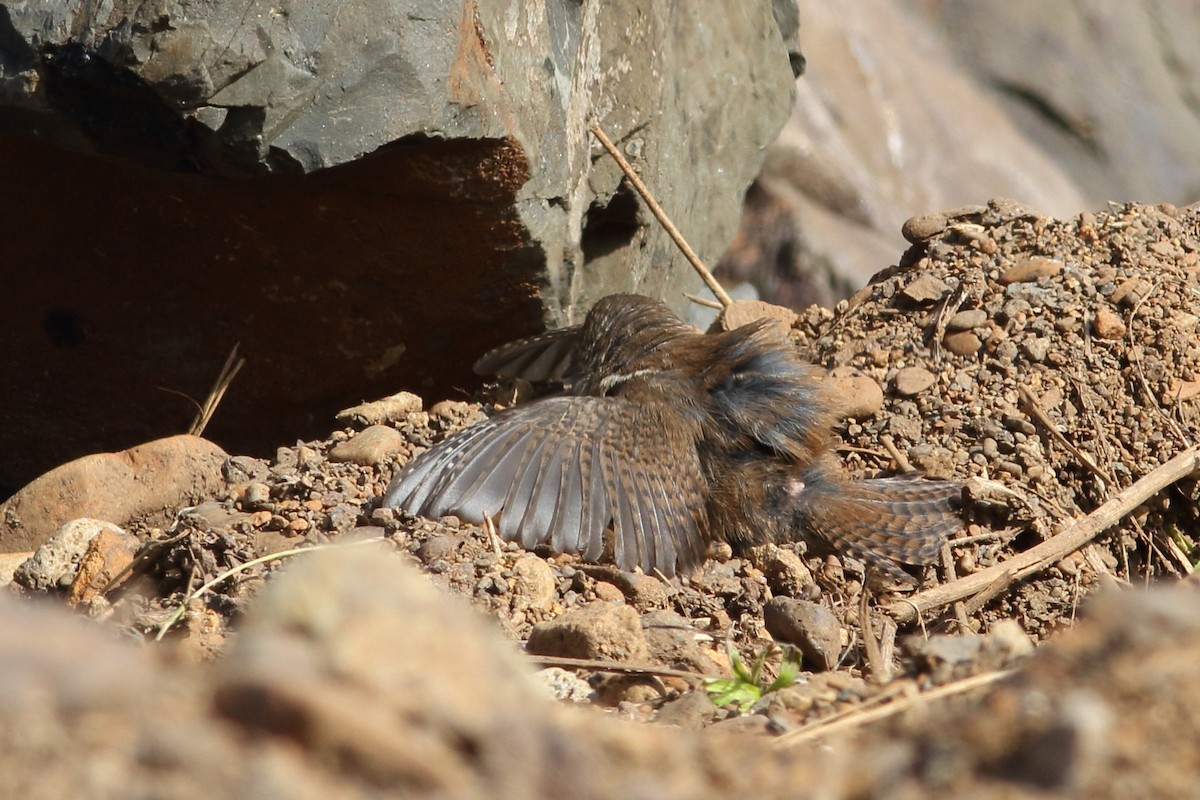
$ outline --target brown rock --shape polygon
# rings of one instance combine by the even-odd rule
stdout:
[[[54,469],[31,482],[0,506],[0,552],[35,550],[68,520],[87,517],[122,525],[135,517],[188,504],[188,497],[214,494],[226,484],[221,469],[228,455],[213,443],[196,436],[180,435],[150,442],[121,452],[88,455]]]
[[[796,313],[790,309],[778,305],[756,300],[735,300],[729,307],[724,309],[718,318],[717,324],[721,330],[732,330],[760,319],[770,319],[779,323],[781,330],[785,332],[792,327],[797,317]]]
[[[935,385],[938,378],[931,372],[921,367],[907,367],[898,371],[893,382],[893,387],[897,394],[904,396],[915,396]]]
[[[79,564],[77,573],[68,593],[67,602],[72,605],[87,604],[94,598],[132,562],[139,546],[138,537],[111,526],[100,532],[90,540]]]
[[[1063,263],[1056,259],[1038,256],[1034,256],[1022,260],[1000,273],[999,282],[1003,285],[1008,285],[1013,283],[1034,281],[1039,278],[1055,275],[1063,268]]]
[[[649,652],[638,613],[629,605],[598,602],[571,610],[555,619],[535,625],[530,634],[526,650],[533,654],[633,662],[646,662]]]
[[[697,631],[687,619],[672,611],[666,610],[656,610],[645,614],[641,620],[652,662],[670,667],[715,676],[726,670],[729,665],[718,662],[712,652],[697,641]]]
[[[840,419],[854,418],[859,419],[874,416],[882,409],[884,397],[882,389],[874,379],[854,367],[839,367],[832,370],[827,380],[829,402],[834,413]]]
[[[594,591],[597,599],[605,602],[621,604],[625,602],[625,596],[619,587],[606,580],[596,580]]]
[[[528,552],[518,557],[511,568],[512,576],[510,584],[513,595],[513,610],[533,609],[544,612],[550,611],[554,607],[556,584],[556,579],[553,571],[543,558]]]
[[[951,289],[946,283],[934,276],[927,273],[919,276],[908,284],[900,293],[914,303],[925,305],[943,298]]]
[[[403,391],[389,397],[355,406],[338,412],[336,416],[338,420],[351,420],[360,425],[376,425],[388,422],[399,422],[405,420],[409,414],[421,411],[423,406],[422,398],[409,392]]]
[[[584,568],[585,572],[599,581],[617,586],[623,598],[641,612],[664,608],[668,603],[670,594],[666,585],[656,577],[639,573],[622,571],[613,566],[603,565],[589,565]]]
[[[940,213],[931,213],[911,217],[904,222],[901,228],[901,233],[904,238],[911,243],[916,244],[933,237],[946,229],[948,223],[946,215]]]
[[[1093,321],[1093,331],[1098,338],[1108,340],[1119,340],[1126,334],[1126,326],[1120,315],[1106,305],[1101,305],[1096,309]]]
[[[978,335],[968,330],[945,334],[943,341],[944,345],[951,353],[961,356],[969,356],[978,353],[983,344]]]
[[[17,568],[14,574],[14,582],[34,591],[49,591],[59,588],[64,588],[75,580],[81,562],[92,540],[105,531],[118,538],[128,535],[118,527],[106,521],[82,517],[66,523],[35,551],[31,557]]]
[[[751,552],[756,565],[763,573],[772,592],[777,596],[800,597],[808,586],[814,583],[813,575],[799,555],[772,543]]]
[[[625,702],[637,704],[647,703],[659,700],[667,693],[660,679],[652,675],[630,674],[610,674],[602,676],[595,691],[595,698],[600,705],[615,707]]]
[[[1140,277],[1133,277],[1117,285],[1108,299],[1111,304],[1126,307],[1132,307],[1142,300],[1152,288],[1151,282]]]
[[[348,462],[366,466],[377,466],[391,456],[404,451],[407,446],[404,436],[392,427],[377,424],[372,425],[345,441],[332,448],[329,453],[330,460],[337,462]]]
[[[809,663],[819,670],[830,670],[836,665],[840,654],[841,630],[837,619],[828,609],[817,603],[785,597],[773,597],[766,605],[764,612],[764,623],[771,636],[780,642],[796,645]]]
[[[700,730],[712,720],[717,710],[706,691],[688,691],[679,697],[664,704],[660,709],[655,719],[659,724],[672,725],[689,730]]]
[[[966,309],[955,313],[948,321],[946,325],[946,331],[963,331],[983,326],[987,322],[988,318],[987,312],[983,309]]]

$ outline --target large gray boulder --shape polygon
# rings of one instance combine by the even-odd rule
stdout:
[[[209,433],[231,449],[269,452],[278,442],[324,430],[336,409],[408,386],[433,397],[470,387],[473,357],[501,340],[579,318],[593,299],[619,289],[661,295],[678,308],[698,282],[586,131],[596,121],[618,142],[700,254],[714,263],[736,230],[742,195],[791,108],[795,11],[788,0],[723,0],[684,9],[650,0],[525,0],[509,3],[438,0],[212,3],[35,1],[0,6],[0,185],[0,234],[5,242],[5,336],[0,344],[6,382],[0,484],[13,488],[55,464],[85,452],[112,449],[184,429],[193,409],[160,386],[202,400],[231,345],[239,341],[250,363],[226,398]]]

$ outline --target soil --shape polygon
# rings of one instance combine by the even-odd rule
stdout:
[[[126,527],[145,543],[131,581],[91,601],[89,613],[135,638],[149,640],[169,628],[164,640],[196,660],[220,660],[260,588],[296,556],[268,557],[297,548],[374,538],[389,540],[441,588],[466,598],[546,669],[544,679],[561,698],[625,719],[807,739],[817,727],[940,686],[965,692],[1015,668],[1076,625],[1080,604],[1101,588],[1186,580],[1200,556],[1200,486],[1194,478],[1169,486],[1086,546],[1021,581],[1004,580],[899,625],[887,611],[929,590],[1009,560],[1039,544],[1197,442],[1200,422],[1200,208],[1126,205],[1055,221],[1003,200],[911,221],[905,229],[913,248],[848,302],[800,311],[789,335],[806,358],[840,376],[866,375],[884,391],[880,409],[839,422],[840,453],[849,474],[867,477],[908,471],[968,482],[963,531],[917,587],[885,584],[852,559],[798,542],[737,553],[717,545],[698,574],[663,580],[542,550],[531,555],[482,528],[453,519],[413,519],[375,504],[395,469],[422,449],[532,390],[527,386],[492,386],[472,402],[434,400],[428,409],[402,403],[380,421],[402,437],[378,454],[330,457],[369,426],[361,413],[323,440],[281,447],[272,462],[240,457],[230,462],[243,474],[230,490],[179,514],[167,530],[137,523]],[[999,764],[1034,795],[1105,783],[1082,743],[1058,770],[987,748],[1030,727],[1027,718],[991,709],[992,740],[974,727],[952,746],[939,720],[865,723],[864,748],[924,740],[929,748],[907,758],[903,780],[882,770],[862,782],[895,780],[911,797],[949,786],[963,796],[994,791]],[[754,682],[766,686],[781,668],[779,613],[793,620],[812,603],[824,609],[790,637],[804,655],[798,683],[715,708],[706,678],[730,676],[730,653],[764,671]],[[185,595],[219,574],[265,557],[188,603],[179,623],[168,626]],[[848,795],[883,796],[881,784],[842,782]],[[1122,757],[1136,761],[1138,745],[1119,740]],[[577,639],[553,626],[565,619],[580,627]],[[923,760],[936,751],[946,769],[940,773]],[[600,620],[614,604],[633,611]]]

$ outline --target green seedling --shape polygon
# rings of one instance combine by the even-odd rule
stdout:
[[[783,646],[777,677],[768,683],[763,673],[768,658],[776,648],[770,645],[759,650],[751,667],[747,667],[737,650],[727,640],[727,652],[731,666],[732,676],[728,678],[713,678],[705,680],[707,693],[714,704],[719,707],[735,705],[740,713],[745,713],[765,695],[793,685],[799,676],[801,660],[801,655],[794,647]]]

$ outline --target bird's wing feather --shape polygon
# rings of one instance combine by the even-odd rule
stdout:
[[[672,417],[653,408],[615,398],[552,397],[502,412],[449,438],[418,457],[395,476],[384,494],[384,505],[431,517],[449,514],[480,524],[486,515],[495,519],[500,536],[528,547],[547,542],[559,551],[578,552],[590,560],[603,553],[604,531],[612,524],[616,564],[623,569],[659,570],[668,575],[695,566],[703,557],[705,516],[699,458],[689,432],[671,424]]]
[[[575,326],[556,330],[507,343],[488,352],[475,363],[474,370],[479,375],[509,378],[521,378],[534,382],[570,382],[575,364],[577,347],[579,342],[580,326]]]

